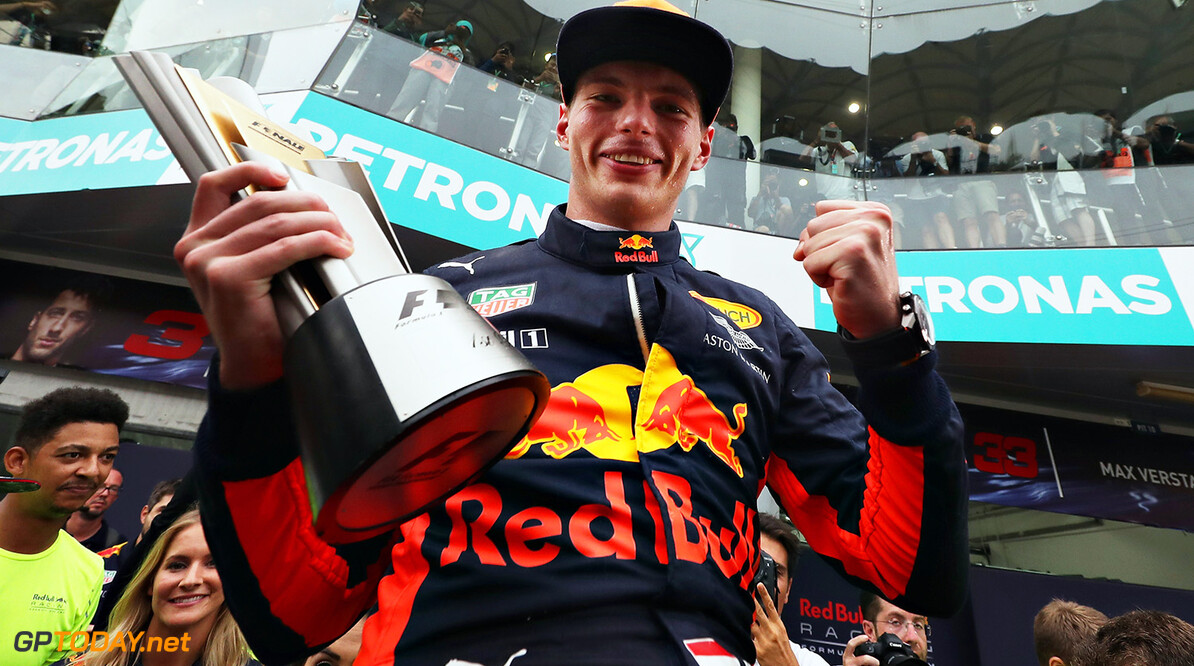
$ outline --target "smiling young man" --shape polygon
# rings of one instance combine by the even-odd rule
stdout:
[[[101,560],[62,529],[68,517],[90,498],[111,469],[119,447],[118,432],[128,417],[128,406],[114,393],[107,390],[74,387],[56,390],[25,406],[13,443],[4,456],[5,467],[12,476],[36,480],[41,488],[31,492],[6,495],[0,503],[0,607],[5,616],[4,635],[0,635],[0,663],[13,666],[49,664],[61,657],[57,638],[47,639],[56,631],[85,631],[98,602],[104,573]]]
[[[564,96],[556,137],[571,157],[569,202],[553,211],[539,239],[484,252],[430,270],[465,295],[515,287],[527,296],[489,319],[498,330],[541,332],[541,345],[523,351],[555,386],[546,412],[510,453],[470,485],[388,534],[346,548],[323,544],[313,530],[281,375],[283,342],[268,290],[271,276],[294,262],[319,255],[348,256],[352,243],[323,203],[302,192],[262,192],[232,206],[228,196],[251,182],[274,189],[285,181],[259,165],[240,164],[200,179],[190,224],[175,250],[217,340],[221,355],[196,449],[205,522],[233,612],[258,656],[269,664],[312,653],[347,630],[376,599],[380,611],[365,623],[361,662],[444,664],[454,659],[483,664],[689,664],[734,657],[753,662],[750,583],[758,561],[757,493],[767,481],[813,546],[844,572],[906,604],[948,615],[962,602],[966,574],[965,479],[960,420],[939,376],[923,313],[898,292],[888,210],[879,203],[823,202],[795,254],[815,282],[827,288],[861,384],[860,412],[829,384],[827,364],[799,329],[765,294],[693,267],[680,257],[680,232],[670,219],[687,176],[709,160],[712,121],[731,84],[732,52],[724,36],[663,2],[642,0],[582,12],[564,23],[558,42],[559,75]]]

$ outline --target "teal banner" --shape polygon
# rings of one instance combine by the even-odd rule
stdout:
[[[65,117],[29,122],[0,119],[0,196],[7,195],[152,185],[167,182],[186,182],[180,171],[168,180],[162,180],[174,161],[173,156],[143,110],[142,109]]]
[[[902,287],[923,296],[932,315],[939,340],[984,342],[1145,345],[1194,345],[1194,327],[1182,296],[1189,302],[1191,285],[1170,272],[1171,262],[1188,263],[1194,259],[1194,248],[1115,248],[1107,249],[969,251],[947,252],[900,252],[897,257]],[[817,330],[834,330],[836,326],[826,293],[818,288],[815,315]]]
[[[902,286],[923,296],[933,316],[939,341],[1194,346],[1194,247],[898,252]],[[566,182],[314,92],[267,95],[268,112],[276,120],[289,123],[326,153],[362,163],[391,223],[482,250],[531,238],[540,233],[552,208],[567,198]],[[27,122],[0,119],[0,195],[124,187],[186,181],[142,109]],[[792,240],[683,222],[685,257],[700,269],[712,270],[762,290],[778,302],[800,326],[828,331],[837,328],[828,299],[791,259]]]
[[[301,135],[305,135],[326,153],[360,162],[368,172],[373,186],[391,222],[475,248],[489,248],[535,237],[542,229],[551,210],[566,199],[566,182],[318,94],[308,94],[290,121]]]

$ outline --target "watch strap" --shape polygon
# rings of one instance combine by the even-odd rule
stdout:
[[[921,329],[922,323],[914,316],[911,326],[897,328],[877,336],[861,340],[857,339],[839,324],[838,333],[845,351],[855,366],[884,366],[907,365],[918,360],[932,351],[934,347],[926,341],[924,333]],[[911,302],[915,297],[910,294],[901,295],[901,305],[907,300],[914,313],[915,308]]]

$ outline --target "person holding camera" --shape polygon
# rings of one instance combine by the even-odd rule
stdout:
[[[1090,154],[1096,155],[1103,149],[1100,142],[1074,131],[1061,114],[1050,114],[1033,119],[1030,126],[1033,140],[1028,167],[1033,170],[1053,172],[1053,177],[1046,179],[1053,223],[1074,245],[1091,246],[1096,245],[1096,228],[1093,216],[1089,208],[1085,179],[1078,170]]]
[[[956,245],[954,230],[948,214],[948,200],[939,181],[914,181],[907,190],[905,225],[911,229],[918,229],[923,248],[930,249],[955,249]],[[900,158],[899,165],[904,177],[937,177],[949,175],[945,153],[929,144],[929,136],[924,132],[917,132],[912,135],[912,143],[909,153]]]
[[[774,578],[774,586],[769,589],[769,581],[759,581],[755,587],[755,619],[751,629],[753,642],[756,650],[757,666],[829,666],[823,658],[790,640],[781,615],[790,593],[793,573],[797,562],[799,541],[794,533],[794,526],[781,519],[769,514],[759,513],[760,546],[762,553],[770,559]],[[767,565],[760,565],[760,574],[767,570]]]
[[[863,591],[860,595],[863,634],[854,637],[845,645],[842,666],[879,666],[883,664],[903,664],[910,666],[927,661],[928,640],[931,630],[926,617],[896,606],[885,599],[868,591]],[[893,654],[906,656],[907,658],[892,657]]]
[[[512,42],[506,41],[498,45],[493,55],[479,66],[479,70],[493,75],[496,77],[509,80],[514,69],[515,61],[514,46]]]
[[[780,196],[778,176],[774,173],[770,173],[763,178],[759,192],[751,201],[747,209],[747,213],[752,219],[755,230],[765,226],[782,236],[798,237],[801,230],[793,228],[794,213],[790,199],[786,197]]]
[[[557,103],[562,97],[556,56],[553,54],[547,58],[543,70],[532,79],[524,80],[524,87],[533,90],[538,96],[527,111],[526,122],[515,142],[513,157],[526,166],[537,169],[542,161],[542,155],[550,140],[554,138],[555,124],[559,117],[559,107]]]
[[[1171,116],[1161,115],[1148,119],[1147,137],[1149,141],[1154,165],[1183,164],[1194,163],[1194,144],[1183,139]]]
[[[1194,144],[1184,139],[1170,115],[1159,115],[1148,119],[1144,139],[1153,164],[1157,166],[1178,165],[1194,163]],[[1151,201],[1163,201],[1171,220],[1185,216],[1179,212],[1188,209],[1194,202],[1194,189],[1188,177],[1182,177],[1182,170],[1172,171],[1165,169],[1163,175],[1162,170],[1154,170],[1146,175],[1147,189],[1152,194]],[[1189,224],[1174,224],[1174,230],[1186,244],[1194,241],[1194,231]]]
[[[423,29],[422,18],[424,11],[424,6],[422,2],[412,1],[407,3],[399,16],[382,27],[384,31],[410,41],[417,41]]]
[[[461,62],[465,60],[465,51],[473,32],[473,25],[468,21],[463,19],[450,24],[442,31],[424,33],[417,42],[428,49],[410,63],[411,70],[387,116],[405,123],[422,102],[423,106],[417,117],[416,126],[433,133],[438,129],[439,118],[446,102],[450,85]]]
[[[850,167],[858,150],[850,140],[843,141],[842,129],[834,122],[830,121],[820,128],[817,139],[804,150],[802,157],[813,162],[813,169],[818,175],[816,180],[818,192],[824,199],[838,200],[843,199],[857,199],[851,177]]]
[[[997,189],[992,180],[965,179],[955,191],[953,200],[955,217],[960,223],[967,248],[982,248],[984,231],[991,244],[997,247],[1006,245],[1006,235],[999,213]],[[955,128],[949,132],[949,143],[946,151],[949,173],[956,175],[969,175],[990,172],[990,160],[999,154],[999,147],[978,139],[976,122],[970,116],[960,116],[955,122]]]

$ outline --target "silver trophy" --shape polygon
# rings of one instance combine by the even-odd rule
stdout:
[[[355,162],[325,157],[318,149],[265,117],[250,86],[236,79],[202,81],[196,74],[180,69],[163,53],[133,52],[114,59],[192,182],[204,173],[244,160],[261,161],[290,174],[288,187],[311,191],[323,197],[354,240],[355,253],[347,259],[322,258],[300,263],[275,277],[272,294],[287,341],[285,367],[317,530],[332,544],[364,540],[415,514],[475,478],[505,454],[524,435],[546,405],[550,383],[443,280],[412,273],[363,169]]]

